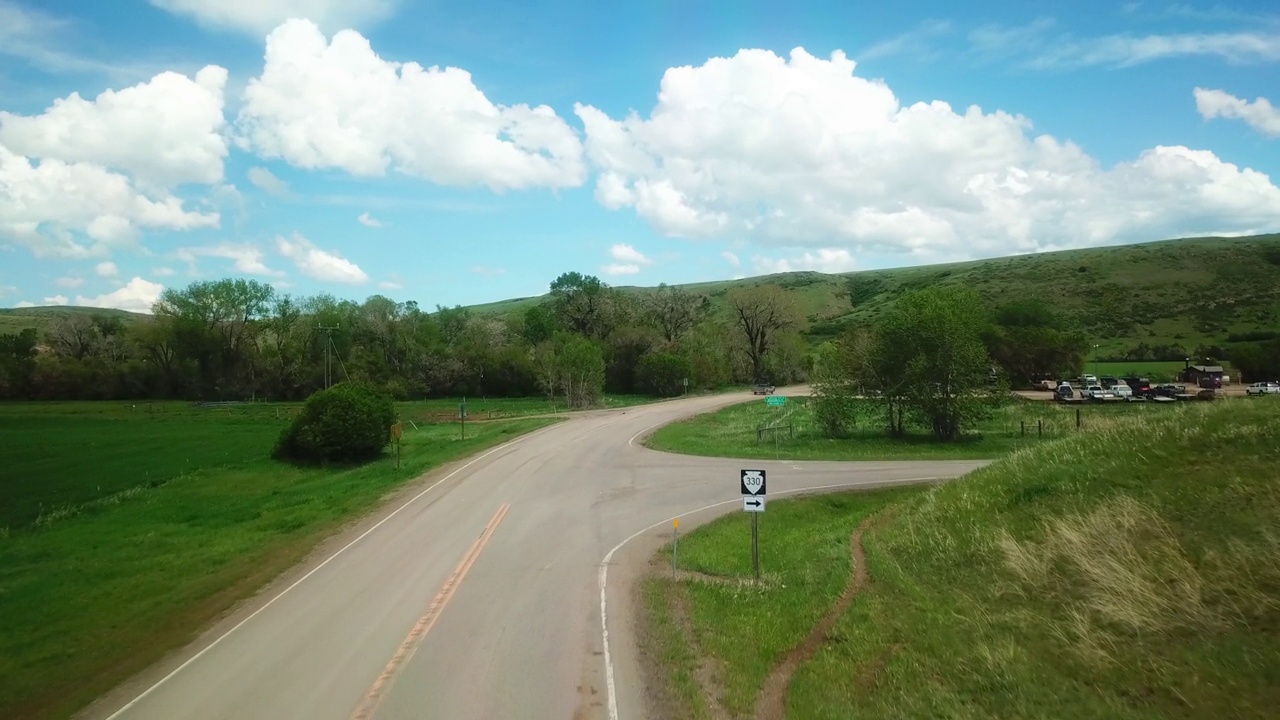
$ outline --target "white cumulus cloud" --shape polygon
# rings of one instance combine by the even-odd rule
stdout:
[[[118,268],[114,262],[104,261],[96,265],[95,270],[96,274],[102,277],[113,277],[119,274]]]
[[[370,215],[368,212],[363,212],[357,219],[359,223],[367,227],[375,228],[379,228],[383,227],[383,223]]]
[[[730,251],[723,251],[720,256],[732,266],[737,267],[741,266],[741,260],[738,255]]]
[[[632,263],[613,263],[602,266],[601,271],[606,275],[616,276],[623,275],[633,275],[638,274],[641,270],[640,265]]]
[[[1208,89],[1196,87],[1194,93],[1198,111],[1205,119],[1222,118],[1240,119],[1257,131],[1272,137],[1280,137],[1280,109],[1272,105],[1267,98],[1260,97],[1251,102],[1217,89]]]
[[[246,173],[250,183],[271,195],[278,197],[286,197],[291,194],[287,183],[275,175],[268,169],[261,167],[253,167]]]
[[[292,18],[306,18],[329,31],[350,27],[365,27],[384,20],[396,9],[399,0],[150,0],[151,4],[166,11],[190,17],[207,26],[232,29],[261,37],[282,22]]]
[[[185,183],[213,184],[223,180],[223,165],[228,149],[224,134],[223,96],[227,77],[226,69],[210,65],[199,71],[193,79],[174,72],[164,72],[146,82],[118,91],[107,89],[90,102],[75,93],[55,101],[42,115],[23,116],[0,111],[0,143],[15,154],[70,163],[87,163],[125,172],[142,184],[159,187],[170,187]]]
[[[211,257],[231,260],[235,271],[244,274],[273,277],[282,277],[284,273],[268,267],[265,263],[265,254],[262,249],[246,243],[220,243],[215,245],[183,248],[176,253],[178,259],[187,262],[193,262],[199,257]]]
[[[486,186],[493,190],[581,186],[587,174],[577,133],[548,106],[495,105],[475,85],[467,70],[384,61],[358,32],[347,30],[335,34],[330,42],[313,23],[297,19],[281,25],[268,36],[264,71],[248,83],[238,121],[239,144],[265,157],[279,158],[306,169],[338,168],[359,176],[380,176],[391,170],[444,185]]]
[[[842,273],[854,270],[857,263],[851,252],[842,248],[820,248],[813,251],[804,251],[800,254],[781,258],[772,258],[764,256],[753,257],[753,262],[758,272],[768,274],[808,270],[826,273]]]
[[[652,263],[652,260],[628,244],[615,244],[610,249],[610,256],[617,261],[641,265],[647,265]]]
[[[83,277],[67,276],[55,278],[54,283],[57,287],[72,289],[82,286],[85,281]]]
[[[48,297],[44,297],[42,302],[46,306],[63,306],[68,304],[69,298],[66,296],[60,294]]]
[[[367,282],[368,276],[359,266],[335,253],[320,249],[303,236],[295,234],[290,238],[278,237],[276,243],[278,252],[293,262],[296,267],[305,275],[317,280],[350,284],[359,284]]]
[[[798,48],[785,59],[765,50],[744,50],[730,58],[712,58],[701,66],[670,68],[662,79],[657,104],[649,114],[615,119],[589,105],[574,108],[585,125],[587,157],[601,170],[595,197],[607,207],[630,207],[660,233],[673,236],[748,239],[758,247],[808,248],[971,257],[1199,234],[1240,234],[1274,228],[1280,221],[1280,190],[1262,173],[1225,162],[1212,153],[1174,145],[1151,148],[1132,160],[1107,168],[1071,142],[1033,133],[1030,119],[999,111],[987,112],[975,106],[959,111],[942,101],[902,105],[887,84],[855,75],[855,64],[839,51],[824,60]],[[840,260],[817,255],[810,259],[840,268]]]
[[[124,286],[112,292],[94,297],[77,296],[75,305],[104,308],[112,308],[142,313],[150,313],[152,305],[157,301],[165,288],[161,284],[148,281],[140,277],[135,276]]]

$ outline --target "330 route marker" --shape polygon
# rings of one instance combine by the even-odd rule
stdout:
[[[762,470],[744,469],[740,471],[741,489],[741,494],[745,496],[762,496],[766,495],[766,471]]]
[[[740,474],[740,487],[744,503],[744,511],[751,513],[752,545],[752,562],[755,579],[759,582],[758,520],[759,514],[765,512],[766,502],[766,471],[757,469],[741,469]]]

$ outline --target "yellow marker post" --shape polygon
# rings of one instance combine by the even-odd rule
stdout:
[[[673,521],[673,577],[678,571],[678,537],[679,519],[675,518]]]
[[[403,422],[396,422],[390,426],[391,439],[395,442],[397,450],[397,470],[401,469],[401,441],[403,433]]]

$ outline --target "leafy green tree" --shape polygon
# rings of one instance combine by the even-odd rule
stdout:
[[[741,345],[750,361],[753,382],[763,382],[765,378],[766,362],[779,336],[786,331],[798,328],[802,319],[791,295],[778,285],[769,285],[735,288],[728,293],[727,300],[735,325],[740,332]]]
[[[643,303],[645,315],[654,326],[658,328],[667,344],[673,345],[690,330],[705,311],[707,304],[706,298],[694,295],[681,288],[662,283],[657,289],[646,296]]]
[[[603,352],[598,344],[578,335],[568,335],[560,337],[556,354],[558,375],[563,395],[570,407],[584,408],[594,406],[603,394],[605,374],[605,361]]]
[[[877,327],[877,362],[882,367],[893,365],[906,369],[902,393],[909,411],[941,441],[957,440],[964,428],[989,415],[997,393],[993,391],[990,375],[991,363],[980,334],[989,322],[978,296],[970,290],[952,286],[940,286],[914,292],[902,297]]]
[[[606,338],[615,327],[615,291],[596,277],[574,272],[561,274],[550,286],[550,307],[562,326],[585,337],[600,339]]]
[[[553,311],[544,304],[539,303],[528,308],[523,314],[520,333],[524,340],[532,346],[536,346],[543,342],[551,339],[562,330]]]
[[[681,394],[684,390],[684,384],[691,374],[691,364],[683,357],[670,351],[658,351],[648,353],[639,360],[636,370],[637,386],[641,391],[659,397],[673,397]]]

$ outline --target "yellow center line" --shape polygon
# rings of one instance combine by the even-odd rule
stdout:
[[[504,503],[491,519],[432,601],[424,615],[417,621],[384,669],[351,715],[349,720],[370,720],[398,672],[411,658],[446,606],[509,510],[509,504]]]

